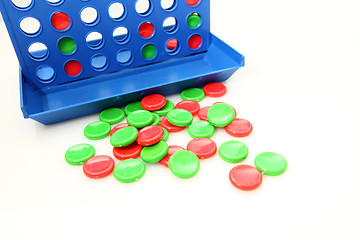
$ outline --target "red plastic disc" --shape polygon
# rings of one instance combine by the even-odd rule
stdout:
[[[112,136],[116,131],[125,127],[126,127],[130,126],[126,123],[121,123],[117,125],[113,127],[113,128],[110,133],[110,136]]]
[[[152,126],[148,126],[142,129],[138,132],[137,143],[143,146],[150,146],[154,145],[160,141],[163,137],[164,135],[164,131],[162,127],[155,125],[150,125]]]
[[[160,109],[165,106],[166,102],[166,98],[163,96],[159,94],[152,94],[154,95],[150,95],[143,98],[141,102],[141,107],[146,110],[151,111],[155,111]]]
[[[232,185],[241,190],[248,191],[253,190],[257,188],[261,185],[262,181],[262,175],[260,171],[256,168],[252,166],[246,165],[240,165],[236,166],[230,171],[229,178]]]
[[[171,40],[167,41],[166,45],[169,50],[173,50],[177,48],[178,47],[178,43],[177,39],[169,39]]]
[[[83,166],[83,171],[86,176],[90,178],[97,179],[105,177],[112,173],[113,170],[115,165],[114,161],[111,157],[104,155],[99,155],[91,158],[86,161]]]
[[[169,159],[171,156],[173,154],[178,151],[182,150],[186,150],[183,147],[175,145],[169,145],[169,147],[168,154],[163,159],[159,161],[160,164],[166,167],[168,167],[168,163]]]
[[[154,33],[154,27],[152,23],[148,22],[145,22],[141,24],[139,28],[139,32],[140,36],[141,36],[145,38],[147,38],[151,37]]]
[[[185,101],[180,101],[180,102],[176,104],[175,108],[178,109],[183,109],[189,111],[194,116],[199,112],[200,108],[200,106],[198,102],[190,100],[183,100]]]
[[[228,105],[232,107],[235,113],[235,118],[237,115],[237,113],[234,107],[233,107],[227,103],[223,102],[216,102],[214,103],[213,104],[213,105],[217,103],[223,103]]]
[[[137,143],[135,142],[128,146],[119,148],[115,147],[113,149],[113,153],[115,158],[119,160],[125,160],[139,157],[140,155],[140,153],[143,147]]]
[[[172,124],[168,121],[166,116],[164,117],[163,117],[160,123],[160,125],[164,128],[169,132],[179,132],[185,129],[187,127],[182,127],[176,126]]]
[[[188,41],[188,44],[191,49],[197,49],[201,46],[202,42],[202,39],[200,35],[196,34],[195,34],[191,36]]]
[[[217,147],[215,143],[215,142],[210,139],[206,138],[197,138],[190,141],[187,146],[187,150],[192,152],[200,158],[198,159],[204,159],[212,157],[217,151]]]
[[[186,3],[191,6],[194,6],[198,4],[199,0],[186,0]]]
[[[58,13],[54,13],[51,18],[51,23],[54,28],[58,30],[63,30],[67,29],[70,25],[71,21],[69,17],[66,13],[62,12],[56,12]]]
[[[244,119],[237,118],[235,119],[234,119],[232,123],[224,128],[226,132],[230,135],[234,137],[245,137],[251,134],[253,128],[252,124],[248,121]]]
[[[67,74],[71,76],[75,76],[80,74],[82,70],[82,66],[81,65],[78,61],[74,60],[70,60],[72,61],[68,61],[65,65],[64,69]]]
[[[209,106],[205,107],[204,107],[199,110],[198,115],[199,119],[204,121],[208,121],[207,116],[208,109],[211,107]]]
[[[221,83],[217,82],[212,82],[214,83],[210,83],[204,86],[203,90],[206,96],[213,97],[221,97],[225,95],[227,91],[225,85]]]

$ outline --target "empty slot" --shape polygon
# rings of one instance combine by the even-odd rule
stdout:
[[[81,65],[78,61],[74,60],[70,60],[72,61],[69,61],[65,64],[64,69],[66,73],[70,76],[76,76],[80,74],[82,70],[82,66]]]
[[[92,32],[88,34],[86,38],[86,42],[89,48],[94,49],[98,49],[102,47],[103,43],[103,37],[101,33],[97,32]]]
[[[155,46],[153,44],[149,44],[145,46],[144,46],[142,50],[142,54],[144,58],[149,60],[155,58],[156,54],[157,54],[157,50]]]
[[[154,31],[155,31],[153,24],[149,22],[146,22],[142,23],[139,27],[139,32],[140,36],[142,36],[144,38],[149,38],[154,35]]]
[[[32,4],[32,0],[12,0],[10,1],[14,4],[13,5],[21,9],[23,9],[27,8]]]
[[[200,26],[201,22],[201,18],[199,14],[197,13],[192,13],[188,16],[187,20],[187,24],[189,27],[194,29]]]
[[[186,0],[186,3],[191,6],[195,6],[199,4],[200,0]]]
[[[129,36],[128,29],[124,27],[117,27],[113,32],[113,37],[115,41],[119,43],[124,43],[127,39],[128,41]]]
[[[113,19],[117,20],[121,18],[122,17],[123,17],[125,10],[123,4],[119,3],[120,2],[116,2],[112,4],[111,4],[108,10],[109,16]]]
[[[175,0],[161,0],[161,5],[164,10],[173,10],[174,7],[175,9],[175,2],[176,4]]]
[[[106,68],[107,62],[107,58],[105,56],[101,55],[95,55],[91,60],[91,64],[94,69],[97,70],[104,70]]]
[[[85,7],[81,12],[80,16],[82,21],[86,24],[95,24],[98,19],[98,14],[97,10],[91,7]]]
[[[38,42],[35,42],[29,46],[28,51],[31,57],[32,57],[37,60],[41,60],[45,59],[48,53],[48,49],[46,45],[42,43]]]
[[[37,69],[36,73],[37,77],[42,81],[46,82],[50,82],[53,78],[55,74],[55,72],[53,68],[48,66],[41,66]]]
[[[173,17],[168,17],[163,23],[163,27],[166,32],[168,33],[172,33],[176,31],[177,29],[178,23],[177,25],[177,20]]]
[[[68,29],[71,23],[69,16],[66,13],[62,12],[56,12],[58,13],[54,13],[51,18],[51,23],[54,28],[61,31],[64,30]]]
[[[62,0],[47,0],[47,2],[49,2],[51,4],[58,5],[64,1]]]
[[[190,48],[195,50],[196,49],[200,48],[202,44],[202,39],[200,35],[196,34],[195,34],[191,36],[188,41],[188,44]]]
[[[145,15],[149,13],[150,13],[151,4],[149,0],[137,0],[135,7],[136,11],[141,15]]]
[[[175,54],[178,53],[179,49],[180,49],[178,40],[176,39],[171,39],[166,42],[166,49],[165,49],[167,53],[171,54]]]
[[[38,20],[32,17],[27,17],[23,19],[22,19],[20,23],[20,27],[23,32],[29,35],[34,35],[40,31],[41,24],[40,23]]]
[[[65,54],[70,54],[74,53],[77,47],[76,43],[72,38],[68,37],[63,37],[65,38],[60,39],[58,43],[58,47],[61,52]]]
[[[129,64],[131,62],[132,58],[132,54],[130,50],[124,49],[125,50],[120,50],[117,54],[117,61],[121,64]]]

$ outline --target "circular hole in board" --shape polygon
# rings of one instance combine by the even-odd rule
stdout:
[[[136,12],[140,14],[141,15],[148,15],[151,11],[151,4],[149,0],[137,0],[136,4],[135,5]]]
[[[121,19],[124,15],[125,13],[125,9],[122,3],[118,2],[117,2],[110,4],[108,11],[109,15],[112,19],[117,20]]]
[[[65,54],[70,54],[74,53],[77,48],[76,42],[71,38],[69,37],[64,37],[60,39],[58,43],[58,47],[61,52]]]
[[[174,0],[161,0],[161,7],[165,10],[169,11],[174,9],[176,5],[176,1]]]
[[[167,41],[165,47],[166,52],[170,54],[174,54],[178,53],[180,49],[180,45],[177,39],[171,39]]]
[[[20,23],[20,27],[22,31],[26,34],[30,35],[34,35],[38,33],[40,30],[41,26],[40,22],[36,19],[32,17],[27,17],[23,19],[22,19]]]
[[[28,51],[30,55],[30,56],[36,60],[43,60],[47,57],[48,53],[48,49],[46,45],[40,42],[36,42],[34,43],[33,43],[29,46]]]
[[[146,22],[142,23],[139,27],[139,33],[141,37],[145,38],[149,38],[153,36],[155,31],[153,24],[149,22]]]
[[[98,49],[102,47],[103,43],[103,37],[101,33],[97,32],[92,32],[88,34],[86,38],[86,42],[89,48],[94,49]]]
[[[195,13],[191,13],[188,17],[187,20],[187,24],[190,28],[194,29],[198,28],[201,24],[201,18],[199,14],[194,12]]]
[[[117,60],[120,64],[124,65],[127,65],[131,63],[132,59],[132,55],[131,51],[127,49],[123,49],[118,52],[116,58],[117,56]]]
[[[77,76],[81,73],[82,69],[82,65],[77,61],[75,60],[71,60],[67,62],[64,67],[65,72],[70,76]]]
[[[36,70],[36,74],[39,79],[43,82],[49,83],[47,82],[49,82],[54,78],[55,74],[55,72],[53,68],[49,66],[47,66],[43,65],[45,66],[41,66]]]
[[[31,3],[32,5],[33,0],[11,0],[11,1],[15,7],[22,9],[26,9],[26,8],[30,7]]]
[[[61,5],[59,4],[63,3],[64,0],[45,0],[52,5]]]
[[[145,59],[150,60],[155,58],[157,53],[157,51],[156,47],[152,44],[148,44],[144,46],[142,50],[142,55]]]
[[[200,0],[186,0],[186,3],[190,6],[197,6],[200,2]]]
[[[191,36],[188,41],[188,44],[191,49],[195,50],[200,48],[202,44],[202,39],[200,35],[196,34],[195,34]]]
[[[98,19],[98,13],[96,9],[91,7],[86,7],[81,11],[80,16],[81,20],[86,24],[93,25],[91,24],[96,24],[96,22]]]
[[[177,21],[174,17],[168,17],[168,19],[167,17],[163,23],[163,26],[164,30],[168,33],[174,33],[177,29],[178,26]]]
[[[98,55],[93,56],[91,60],[91,64],[94,69],[100,71],[100,70],[104,70],[106,68],[107,64],[107,58],[103,55],[98,54]]]
[[[66,13],[62,12],[57,12],[53,14],[51,18],[51,23],[54,28],[61,31],[68,29],[70,27],[71,21],[69,17]]]
[[[127,28],[123,27],[117,27],[113,32],[113,36],[114,40],[118,43],[125,43],[129,38],[129,33]]]

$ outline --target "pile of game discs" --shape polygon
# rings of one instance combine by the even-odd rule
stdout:
[[[125,109],[113,108],[102,111],[99,116],[99,121],[88,124],[84,130],[84,134],[88,139],[95,140],[102,139],[110,135],[110,143],[113,147],[113,156],[120,161],[117,165],[112,157],[104,155],[95,155],[95,147],[85,143],[73,146],[66,151],[65,158],[68,163],[74,165],[83,165],[83,171],[86,176],[94,179],[106,177],[112,173],[119,182],[129,183],[138,180],[145,174],[146,164],[154,164],[158,163],[169,168],[174,175],[180,178],[189,178],[198,173],[200,166],[200,159],[210,158],[218,152],[222,159],[230,163],[239,163],[247,158],[249,150],[245,143],[237,140],[225,141],[218,149],[216,143],[211,140],[216,128],[223,128],[231,137],[242,138],[251,134],[253,128],[250,122],[241,118],[236,118],[236,110],[228,104],[220,102],[201,108],[198,102],[206,96],[211,97],[222,97],[226,92],[226,87],[221,83],[215,82],[205,85],[203,89],[195,88],[185,90],[180,94],[183,100],[175,105],[160,94],[155,94],[144,97],[141,101],[128,104]],[[287,169],[287,162],[281,155],[271,152],[265,152],[256,156],[253,166],[243,164],[235,166],[230,172],[229,177],[231,183],[237,188],[243,190],[254,190],[262,183],[262,174],[273,176],[282,174]],[[166,142],[170,133],[186,130],[193,139],[188,144],[186,149],[180,146],[174,145],[169,146]],[[126,123],[119,123],[126,118]],[[200,119],[194,121],[194,117]]]

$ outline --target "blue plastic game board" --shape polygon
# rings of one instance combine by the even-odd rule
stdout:
[[[21,105],[24,116],[32,118],[45,124],[49,124],[97,112],[109,107],[121,106],[137,99],[146,94],[153,93],[171,94],[193,86],[201,86],[211,81],[223,81],[243,65],[244,57],[210,34],[210,0],[7,0],[1,0],[0,9],[20,63],[21,95]]]

